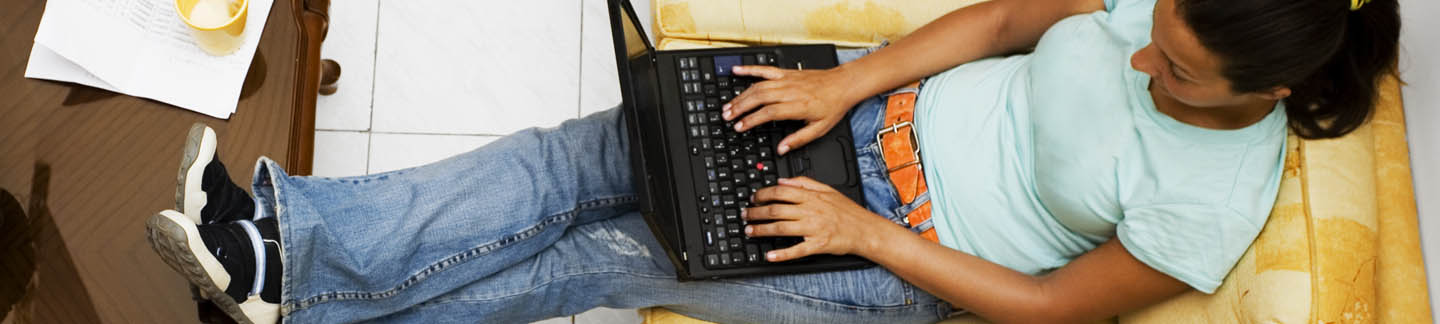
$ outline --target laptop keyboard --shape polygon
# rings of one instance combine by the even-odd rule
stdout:
[[[716,269],[765,264],[764,253],[799,243],[800,238],[749,238],[742,232],[746,222],[739,218],[740,208],[750,207],[749,198],[760,188],[776,185],[778,178],[775,149],[776,143],[792,130],[772,122],[742,133],[733,131],[734,121],[728,122],[721,118],[721,107],[760,79],[732,75],[729,70],[736,65],[776,65],[776,56],[770,52],[753,54],[686,57],[677,58],[677,72],[681,85],[682,108],[685,112],[686,133],[693,165],[703,165],[703,171],[695,174],[704,246],[703,260],[707,268]]]

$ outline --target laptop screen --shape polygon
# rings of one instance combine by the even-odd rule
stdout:
[[[658,77],[654,60],[655,55],[629,2],[625,0],[608,0],[610,8],[611,28],[617,60],[617,70],[621,87],[622,103],[627,123],[627,131],[631,144],[632,172],[635,176],[635,187],[642,200],[641,210],[663,244],[670,245],[667,249],[672,259],[679,259],[675,252],[683,249],[680,229],[672,212],[673,197],[668,194],[673,191],[668,184],[672,183],[667,166],[667,153],[662,131]]]
[[[624,11],[625,15],[621,18],[627,57],[633,59],[652,51],[648,42],[641,29],[635,25],[636,16],[629,5],[623,5],[619,7]]]

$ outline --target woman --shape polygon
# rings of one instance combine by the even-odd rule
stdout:
[[[680,283],[636,210],[620,113],[614,109],[547,129],[528,129],[466,154],[418,168],[352,178],[290,177],[266,158],[257,162],[252,198],[236,187],[213,157],[214,133],[196,127],[182,163],[177,210],[153,216],[147,229],[159,254],[212,300],[241,322],[274,322],[280,315],[295,322],[408,321],[520,322],[573,314],[595,307],[665,307],[697,318],[726,322],[933,322],[962,309],[996,322],[1081,322],[1104,318],[1158,302],[1191,289],[1212,293],[1265,223],[1278,186],[1287,128],[1306,138],[1337,137],[1354,129],[1369,116],[1377,78],[1391,69],[1399,27],[1396,0],[996,0],[953,11],[892,45],[827,71],[794,71],[746,66],[734,72],[766,78],[722,108],[739,130],[778,119],[805,120],[808,126],[778,142],[778,153],[806,144],[850,113],[856,138],[868,206],[859,206],[822,184],[798,177],[758,191],[744,219],[774,221],[745,227],[746,236],[804,236],[804,243],[765,256],[775,262],[819,253],[860,255],[882,266],[859,270]],[[914,112],[925,180],[933,192],[902,204],[870,135],[882,128],[887,91],[925,77]],[[935,242],[899,224],[924,197],[931,199]]]

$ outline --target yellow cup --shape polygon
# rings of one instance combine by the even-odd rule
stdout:
[[[218,56],[227,55],[237,50],[244,42],[243,34],[246,22],[248,7],[248,0],[176,0],[175,5],[177,13],[185,24],[189,26],[198,46],[207,53]]]

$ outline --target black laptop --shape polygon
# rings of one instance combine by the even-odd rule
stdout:
[[[739,134],[720,116],[721,106],[760,79],[731,75],[731,67],[738,65],[767,65],[785,68],[824,69],[838,65],[833,44],[668,51],[656,51],[649,43],[628,0],[608,0],[609,8],[635,183],[645,219],[676,267],[680,280],[846,269],[874,265],[855,256],[820,255],[774,264],[763,258],[766,252],[800,243],[802,238],[746,238],[739,214],[757,189],[775,185],[778,179],[805,175],[830,185],[863,206],[862,192],[848,116],[824,136],[781,157],[774,153],[778,141],[804,125],[797,121],[769,123]]]

